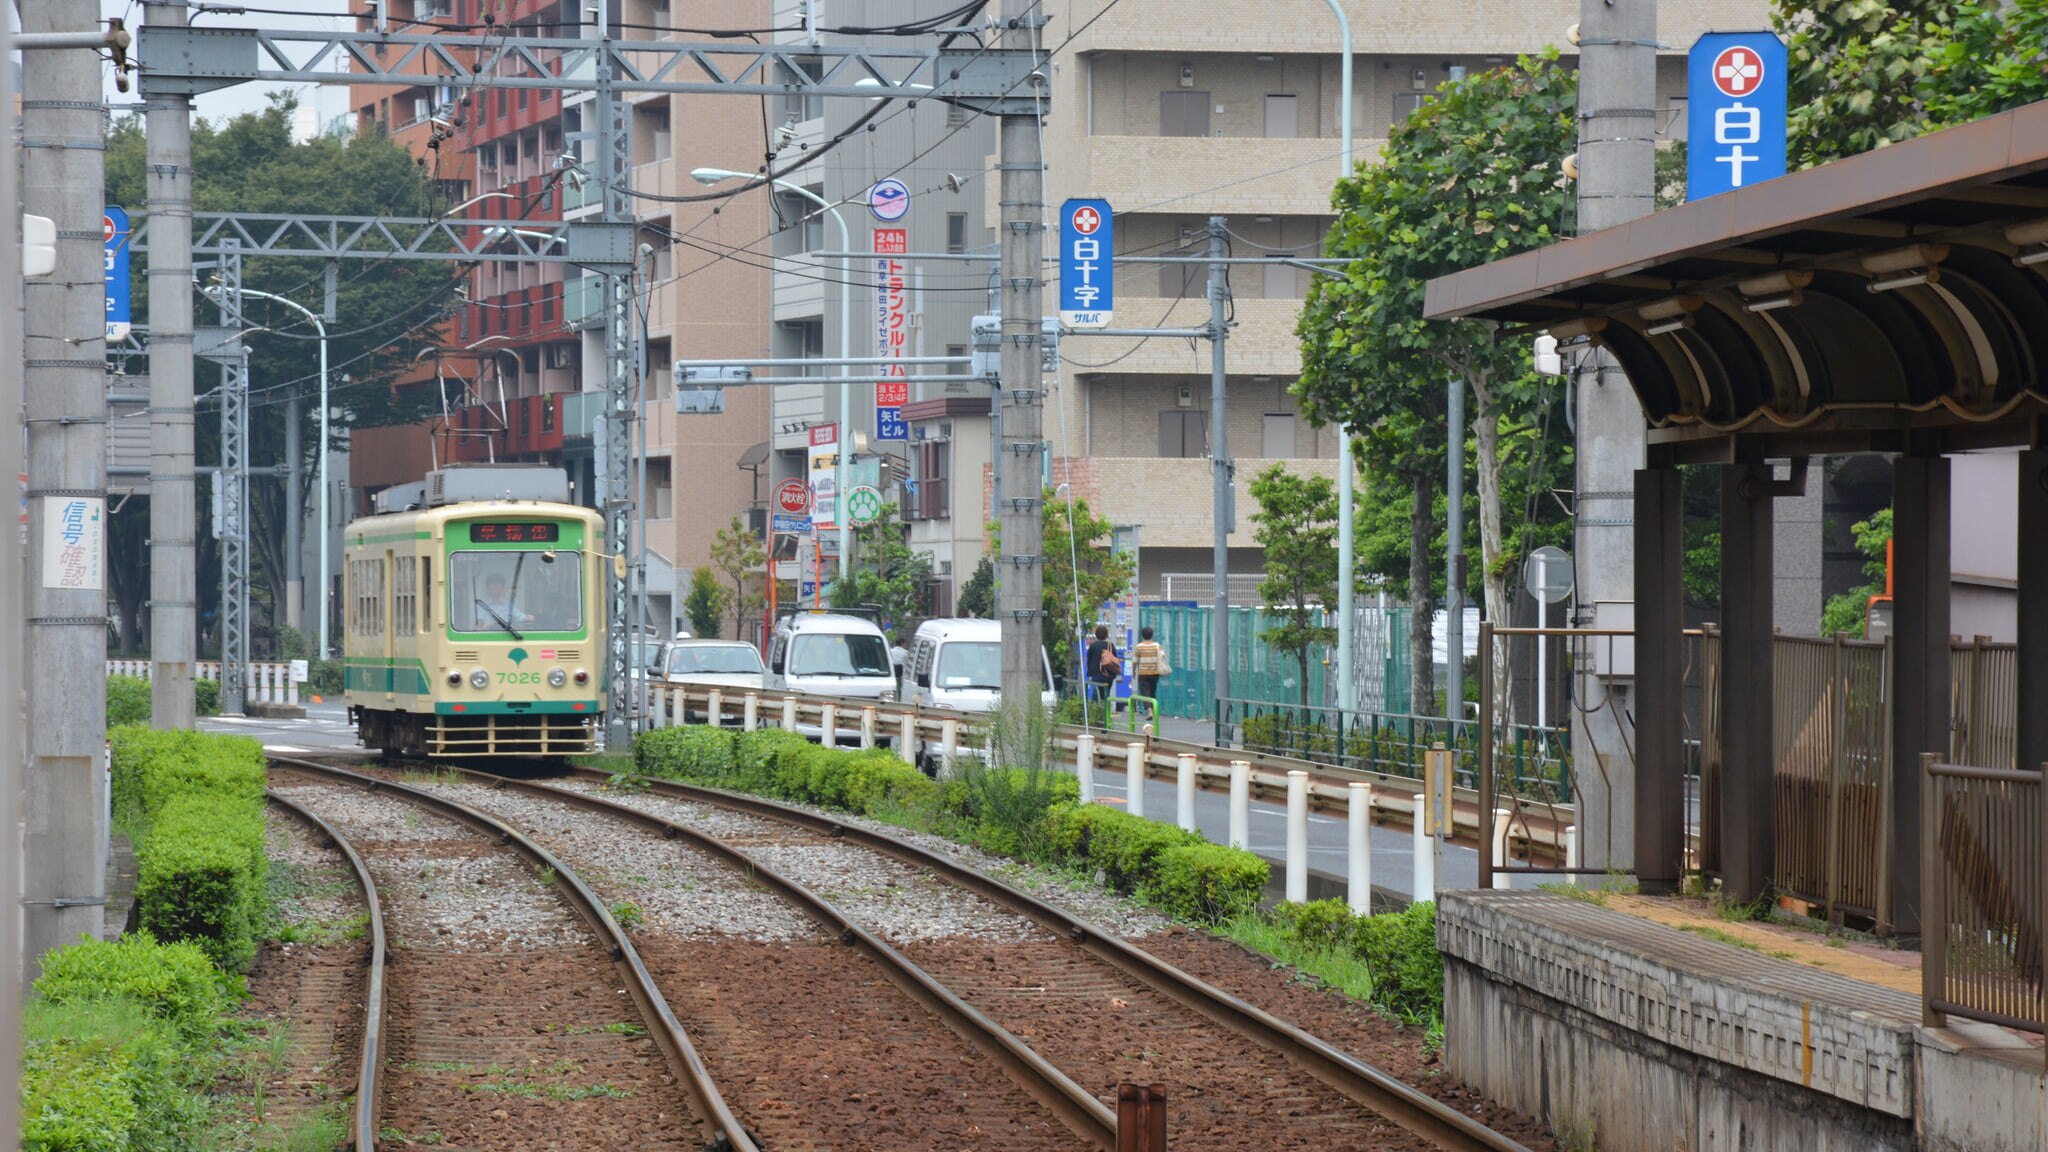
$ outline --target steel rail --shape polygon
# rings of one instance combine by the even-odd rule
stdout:
[[[960,998],[906,956],[850,918],[824,898],[715,836],[657,815],[599,797],[465,767],[441,765],[496,789],[511,789],[603,813],[658,833],[668,840],[684,839],[755,880],[760,880],[805,911],[844,943],[856,947],[880,965],[890,981],[939,1017],[967,1043],[1000,1066],[1022,1090],[1060,1117],[1069,1128],[1107,1152],[1116,1150],[1116,1113],[1002,1026]]]
[[[625,977],[627,989],[701,1116],[714,1131],[711,1146],[725,1152],[760,1152],[759,1147],[727,1105],[691,1041],[661,993],[624,930],[581,878],[542,846],[492,816],[459,803],[407,785],[304,759],[269,755],[270,763],[372,792],[387,791],[469,827],[514,850],[542,868],[552,870],[563,893],[604,944],[609,955]]]
[[[1381,1070],[1220,989],[1214,987],[1093,924],[983,874],[897,838],[758,797],[638,775],[632,780],[659,794],[796,825],[881,852],[914,867],[940,874],[947,880],[1069,939],[1149,988],[1174,999],[1230,1031],[1243,1035],[1302,1067],[1340,1093],[1448,1152],[1529,1152],[1526,1146],[1453,1110]],[[573,766],[568,772],[579,779],[608,783],[610,774]],[[574,795],[535,785],[552,793]]]
[[[366,978],[364,1024],[351,1124],[351,1137],[346,1146],[361,1152],[376,1152],[381,1094],[378,1085],[378,1071],[381,1066],[381,1034],[384,1017],[384,972],[387,958],[385,930],[378,891],[365,862],[353,845],[328,823],[304,807],[276,793],[267,791],[266,800],[313,828],[337,848],[348,862],[367,907],[370,956]]]

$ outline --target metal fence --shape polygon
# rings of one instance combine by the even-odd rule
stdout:
[[[1957,1015],[2039,1033],[2044,1031],[2043,973],[2048,964],[2048,838],[2048,791],[2041,771],[1941,764],[1930,754],[1922,762],[1923,1007],[1930,1024],[1939,1024],[1943,1015]]]
[[[1987,767],[2017,768],[2016,710],[2018,706],[2016,645],[1993,643],[1981,636],[1968,643],[1953,645],[1951,655],[1952,693],[1952,720],[1949,758],[1953,763]]]
[[[1212,647],[1213,610],[1205,606],[1154,603],[1140,605],[1139,624],[1155,629],[1155,638],[1166,650],[1173,673],[1162,680],[1158,692],[1161,713],[1169,717],[1206,720],[1216,718]],[[1406,608],[1360,607],[1354,615],[1354,685],[1358,710],[1398,714],[1409,711],[1409,663],[1406,638],[1409,614]],[[1261,607],[1233,607],[1231,611],[1231,698],[1253,702],[1302,705],[1303,674],[1299,659],[1264,642],[1259,633],[1275,624],[1275,614]],[[1336,706],[1336,680],[1331,646],[1313,645],[1309,650],[1306,699],[1309,706]],[[1313,623],[1328,626],[1329,614],[1318,609]]]
[[[1431,716],[1351,711],[1238,699],[1224,699],[1215,741],[1264,754],[1421,780],[1425,753],[1440,743],[1454,752],[1454,784],[1475,788],[1479,763],[1476,739],[1478,721]],[[1540,789],[1560,803],[1571,803],[1571,785],[1562,742],[1544,743],[1526,732],[1516,755],[1504,762],[1503,771],[1532,789]]]
[[[1779,636],[1773,648],[1775,861],[1777,888],[1787,894],[1824,905],[1830,920],[1845,912],[1874,917],[1889,908],[1890,871],[1885,866],[1891,801],[1888,681],[1888,646],[1882,642]]]

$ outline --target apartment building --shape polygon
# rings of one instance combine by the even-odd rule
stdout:
[[[764,355],[768,283],[758,257],[730,255],[761,244],[769,229],[762,201],[678,202],[668,198],[701,191],[687,173],[699,165],[754,170],[763,154],[762,132],[735,130],[762,118],[760,97],[623,93],[632,108],[634,212],[644,256],[636,273],[645,344],[641,409],[646,481],[643,493],[649,625],[666,630],[676,622],[691,569],[708,563],[713,536],[736,516],[757,530],[769,480],[762,467],[768,400],[757,391],[733,389],[722,413],[677,417],[672,398],[672,363],[678,357]],[[400,388],[437,388],[448,400],[446,413],[417,424],[355,432],[351,486],[366,491],[417,478],[438,461],[539,460],[568,468],[576,500],[596,503],[596,462],[592,431],[604,390],[599,278],[564,264],[485,263],[465,275],[461,309]],[[442,210],[517,227],[519,222],[588,219],[602,213],[593,93],[501,87],[488,72],[463,85],[356,88],[359,130],[387,132],[433,165]],[[554,38],[596,36],[594,7],[579,0],[390,0],[387,18],[394,31],[483,31],[486,12],[501,35]],[[672,0],[605,0],[614,36],[628,40],[675,39]],[[711,11],[692,12],[691,26],[757,27],[767,18],[765,0],[724,0]],[[375,4],[357,0],[359,24],[370,27]]]
[[[1047,0],[1047,43],[1059,47],[1051,65],[1051,107],[1044,133],[1049,206],[1075,196],[1107,197],[1116,213],[1118,256],[1204,255],[1210,216],[1226,218],[1231,255],[1316,256],[1332,218],[1328,197],[1339,172],[1340,67],[1334,18],[1321,0],[1209,0],[1194,20],[1184,0]],[[1229,275],[1232,311],[1224,411],[1211,409],[1210,348],[1183,340],[1069,336],[1062,348],[1055,407],[1046,413],[1056,475],[1114,524],[1136,526],[1144,594],[1208,595],[1212,558],[1209,444],[1211,423],[1223,420],[1235,468],[1236,520],[1230,543],[1231,584],[1244,591],[1262,562],[1254,543],[1249,480],[1275,460],[1299,472],[1333,475],[1338,447],[1333,431],[1304,420],[1289,389],[1301,369],[1294,325],[1311,273],[1300,268],[1238,266]],[[1428,4],[1345,0],[1353,37],[1355,154],[1366,163],[1376,157],[1390,128],[1448,79],[1559,45],[1577,18],[1578,0],[1443,0]],[[1704,30],[1768,26],[1764,0],[1669,0],[1660,7],[1658,103],[1665,132],[1683,134],[1684,51]],[[1117,269],[1117,326],[1184,327],[1207,324],[1206,267],[1131,262]],[[985,220],[997,218],[993,193],[984,198]]]
[[[869,101],[792,96],[773,103],[779,166],[811,153],[818,157],[787,174],[786,181],[836,207],[823,212],[803,194],[780,188],[773,195],[774,236],[761,249],[775,257],[771,283],[772,348],[778,358],[872,357],[887,351],[894,331],[905,356],[967,356],[973,316],[992,312],[993,231],[983,221],[984,160],[994,144],[995,121],[937,101],[896,101],[855,131],[854,122],[875,108]],[[976,383],[912,383],[906,388],[883,387],[880,399],[904,402],[878,421],[876,384],[852,384],[850,409],[842,413],[832,369],[810,371],[827,382],[774,389],[769,420],[774,480],[804,477],[813,426],[838,425],[857,465],[871,467],[909,525],[912,546],[932,556],[934,579],[928,602],[932,614],[950,613],[956,588],[971,575],[984,547],[980,473],[988,454],[990,390]],[[854,0],[817,8],[823,27],[887,28],[934,15],[934,6],[904,0]],[[867,190],[883,179],[898,180],[909,194],[909,209],[900,219],[884,220],[868,208]],[[801,584],[812,577],[788,540],[779,566],[784,578]],[[803,28],[805,6],[782,0],[775,9],[775,26]],[[905,41],[889,36],[852,37],[825,32],[827,45],[900,45]],[[966,364],[906,367],[908,377],[965,374]],[[841,250],[841,224],[856,260],[816,255]],[[803,32],[777,33],[781,43],[810,43]],[[953,480],[963,466],[973,469],[965,486]],[[765,190],[741,198],[764,203]]]

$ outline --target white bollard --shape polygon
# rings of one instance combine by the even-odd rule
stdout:
[[[721,690],[717,688],[711,688],[708,693],[707,710],[707,723],[714,727],[723,727],[723,695]]]
[[[860,748],[871,749],[876,746],[877,722],[878,718],[876,708],[872,706],[863,706],[860,717]]]
[[[1355,781],[1348,784],[1347,845],[1348,885],[1348,907],[1355,916],[1371,914],[1371,859],[1370,836],[1371,814],[1371,784]]]
[[[759,726],[759,699],[756,693],[749,692],[745,694],[743,699],[742,726],[743,730],[749,732],[755,731]]]
[[[287,692],[286,701],[289,705],[296,706],[300,703],[299,681],[291,678],[289,666],[287,666],[286,675],[286,688]]]
[[[899,718],[899,732],[896,752],[903,760],[915,762],[918,714],[913,711],[904,711]]]
[[[1242,760],[1231,761],[1231,773],[1229,801],[1229,846],[1242,849],[1248,848],[1249,836],[1249,814],[1250,762]]]
[[[951,780],[956,774],[960,731],[958,719],[947,718],[941,723],[940,779]]]
[[[1509,861],[1508,837],[1511,814],[1509,810],[1496,808],[1493,812],[1492,841],[1493,872],[1491,887],[1496,890],[1505,890],[1509,888],[1509,877],[1502,869]]]
[[[1287,902],[1302,903],[1307,902],[1308,800],[1308,772],[1301,770],[1290,770],[1288,774],[1286,855],[1285,860],[1285,894]]]
[[[1145,758],[1146,746],[1140,742],[1132,742],[1127,745],[1127,809],[1133,816],[1144,817]]]
[[[797,700],[791,696],[784,696],[782,704],[782,713],[781,728],[786,731],[795,731],[797,727],[797,717],[798,707]]]
[[[1570,869],[1580,868],[1580,855],[1577,825],[1569,825],[1564,830],[1564,846],[1565,868]],[[1578,880],[1576,873],[1568,872],[1565,877],[1565,883],[1577,884]]]
[[[831,702],[821,705],[820,738],[821,745],[828,748],[837,746],[837,706]]]
[[[1422,794],[1414,794],[1413,873],[1411,899],[1417,902],[1434,902],[1434,841],[1426,830],[1427,798]]]
[[[1177,794],[1177,821],[1180,828],[1191,831],[1196,830],[1197,757],[1190,752],[1178,755]]]
[[[1095,802],[1094,789],[1095,737],[1092,733],[1081,733],[1076,740],[1076,754],[1075,769],[1079,786],[1079,803],[1090,804]]]

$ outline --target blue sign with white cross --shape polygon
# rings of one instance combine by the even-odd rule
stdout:
[[[104,244],[106,340],[110,342],[125,340],[129,335],[132,317],[129,237],[131,221],[123,208],[108,205],[104,210],[103,223]]]
[[[1688,55],[1688,201],[1750,186],[1786,173],[1788,51],[1774,33],[1760,32],[1703,34]]]
[[[1113,239],[1114,223],[1110,205],[1105,199],[1068,199],[1060,210],[1059,273],[1059,323],[1069,328],[1106,328],[1112,319],[1114,303]]]

